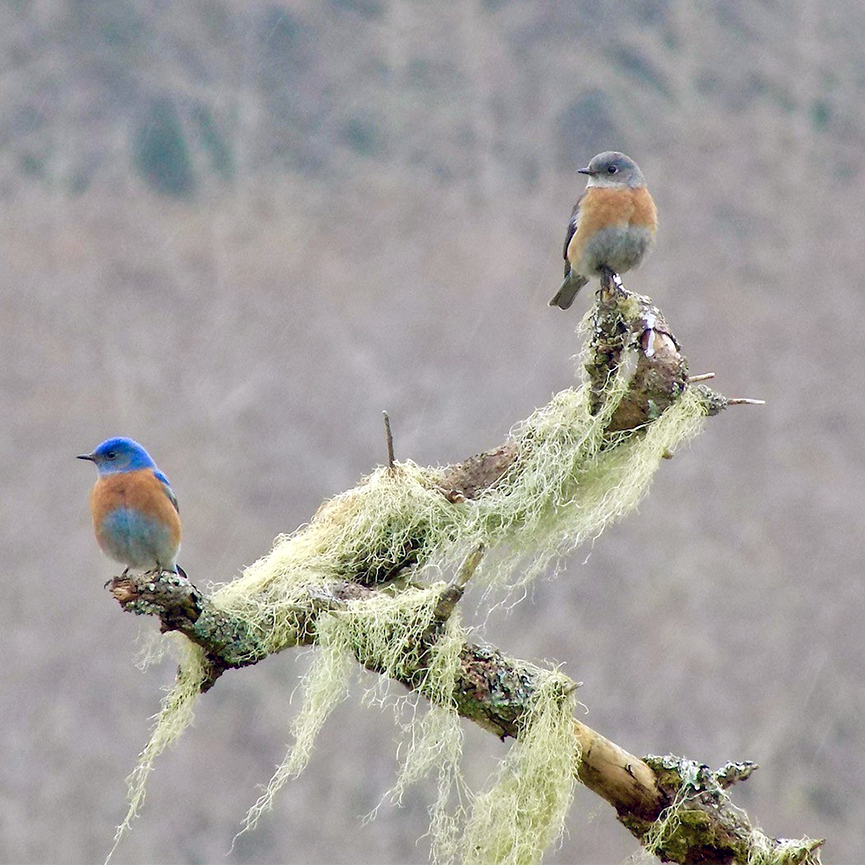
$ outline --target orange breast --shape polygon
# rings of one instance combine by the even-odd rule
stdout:
[[[622,189],[598,187],[590,187],[581,200],[577,228],[569,244],[567,255],[569,261],[575,265],[579,261],[586,244],[598,231],[608,228],[622,228],[631,227],[645,230],[654,235],[657,229],[657,211],[652,197],[645,187],[633,189]]]
[[[151,469],[144,469],[136,471],[121,473],[100,478],[93,487],[90,498],[92,516],[97,535],[106,516],[119,508],[131,508],[140,513],[142,517],[154,519],[167,528],[171,542],[175,546],[179,545],[181,538],[181,526],[178,513],[164,491],[162,483],[156,478]]]

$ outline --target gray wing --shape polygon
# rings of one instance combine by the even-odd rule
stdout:
[[[570,275],[571,267],[567,255],[568,247],[572,238],[576,231],[579,221],[579,215],[581,203],[585,193],[583,193],[578,199],[574,207],[568,224],[563,248],[564,268],[564,275],[566,279]]]
[[[563,249],[564,267],[564,279],[557,293],[549,302],[549,306],[557,306],[563,309],[569,308],[580,289],[588,282],[586,278],[573,273],[568,258],[568,247],[579,225],[581,203],[585,195],[584,192],[578,199],[573,209],[568,225]]]

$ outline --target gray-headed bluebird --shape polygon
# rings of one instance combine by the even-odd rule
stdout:
[[[566,309],[570,307],[578,291],[594,276],[600,276],[605,269],[617,273],[625,272],[639,265],[654,241],[657,229],[657,211],[639,167],[627,156],[620,152],[608,151],[594,156],[588,166],[577,171],[588,176],[587,188],[574,207],[568,227],[564,247],[564,281],[549,305]]]
[[[106,555],[126,565],[125,573],[129,570],[167,570],[184,574],[175,563],[181,540],[181,529],[177,501],[168,480],[142,446],[129,438],[115,437],[102,442],[92,453],[77,456],[96,464],[98,478],[90,494],[90,506],[97,543]]]

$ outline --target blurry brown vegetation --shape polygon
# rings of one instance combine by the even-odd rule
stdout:
[[[513,610],[480,620],[483,635],[520,657],[562,661],[591,711],[587,721],[635,753],[674,751],[715,764],[749,758],[763,765],[736,798],[771,834],[826,836],[826,861],[865,860],[863,549],[862,355],[857,330],[865,308],[862,205],[865,188],[865,12],[857,2],[744,3],[535,4],[514,0],[431,4],[405,0],[185,3],[8,2],[0,11],[0,190],[5,214],[0,239],[0,439],[4,470],[0,514],[6,658],[1,683],[0,859],[10,862],[91,862],[104,855],[123,809],[124,784],[173,667],[134,670],[134,624],[101,588],[112,571],[90,537],[85,494],[92,479],[72,457],[113,433],[145,442],[179,494],[186,535],[180,560],[195,581],[228,580],[331,496],[385,459],[380,411],[391,412],[398,457],[446,464],[501,442],[509,425],[572,381],[576,318],[545,306],[559,279],[563,227],[581,183],[572,170],[602,148],[621,148],[640,162],[660,209],[658,249],[627,286],[656,298],[697,373],[713,368],[724,393],[767,398],[766,408],[726,414],[663,470],[643,508]],[[292,691],[305,662],[286,655],[224,678],[200,703],[195,728],[157,765],[145,810],[119,855],[122,862],[221,861],[256,789],[284,754]],[[331,718],[307,773],[283,791],[273,816],[239,841],[228,862],[424,862],[429,789],[361,823],[393,781],[395,728],[387,713],[349,701]],[[635,847],[621,827],[584,792],[571,812],[568,838],[547,862],[618,862]],[[467,776],[480,783],[506,747],[467,727]]]

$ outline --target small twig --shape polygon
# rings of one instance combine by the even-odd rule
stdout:
[[[730,406],[737,405],[766,405],[764,400],[745,398],[728,398],[712,390],[705,385],[697,383],[694,387],[701,397],[704,405],[707,416],[714,416]]]
[[[485,548],[483,544],[479,544],[478,547],[467,556],[456,575],[452,583],[456,587],[463,590],[475,572],[485,552]]]
[[[456,605],[463,596],[466,585],[474,574],[485,552],[485,547],[481,544],[467,556],[453,579],[444,589],[439,599],[434,615],[435,621],[439,624],[443,624],[451,615]]]
[[[758,764],[751,761],[745,761],[741,762],[729,762],[715,773],[715,777],[719,785],[723,789],[727,789],[734,784],[745,780],[759,768]]]
[[[693,383],[712,379],[716,376],[714,372],[709,372],[707,373],[701,374],[688,377],[689,383]]]
[[[387,446],[388,462],[388,468],[393,470],[395,463],[394,448],[393,437],[389,417],[387,411],[382,412],[384,422]]]

